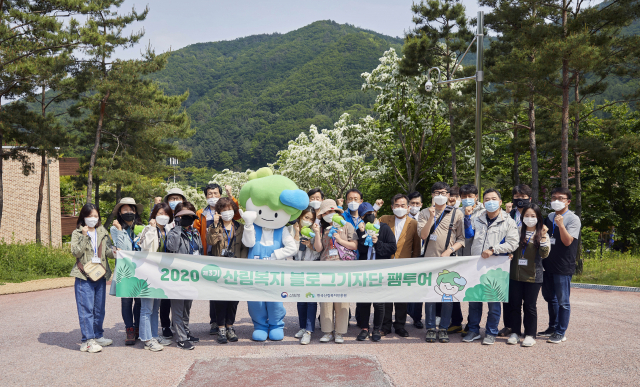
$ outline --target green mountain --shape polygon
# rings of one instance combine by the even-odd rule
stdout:
[[[197,133],[182,144],[194,153],[187,165],[219,169],[228,168],[238,169],[258,168],[275,161],[278,150],[286,148],[287,143],[314,124],[321,128],[330,128],[344,111],[360,116],[370,113],[375,98],[375,94],[361,92],[361,73],[373,70],[378,64],[383,52],[393,46],[399,53],[403,40],[331,21],[319,21],[285,34],[258,35],[229,41],[194,44],[178,50],[172,54],[165,69],[154,76],[166,89],[169,94],[177,94],[187,90],[191,93],[186,105]]]

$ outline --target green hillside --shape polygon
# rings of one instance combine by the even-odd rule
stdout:
[[[399,51],[403,40],[329,21],[319,21],[300,29],[284,34],[258,35],[229,41],[195,44],[173,52],[166,69],[154,76],[166,89],[170,95],[190,91],[187,107],[197,133],[183,144],[194,153],[187,164],[200,167],[244,169],[260,167],[274,161],[277,151],[286,147],[286,143],[313,124],[323,128],[330,127],[345,110],[359,117],[370,112],[375,96],[361,91],[361,73],[375,69],[384,51],[392,47]]]

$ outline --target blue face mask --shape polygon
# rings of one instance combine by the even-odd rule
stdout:
[[[484,205],[485,209],[489,212],[493,212],[497,211],[500,207],[500,205],[499,201],[495,200],[491,200],[484,203]]]
[[[461,204],[462,202],[462,207],[469,207],[474,205],[475,203],[475,199],[469,198],[464,198],[466,199],[462,199]]]
[[[179,201],[171,201],[168,203],[171,209],[174,210],[175,210],[176,206],[181,202]]]

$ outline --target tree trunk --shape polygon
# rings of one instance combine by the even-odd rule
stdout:
[[[93,174],[93,169],[96,163],[97,153],[99,149],[102,129],[106,105],[108,99],[111,91],[107,91],[106,96],[101,100],[100,112],[94,147],[91,154],[87,180],[87,204],[92,203],[92,196]]]
[[[453,108],[451,100],[448,104],[449,114],[450,133],[451,149],[451,154],[452,176],[453,184],[454,186],[458,185],[457,166],[456,151],[456,147],[454,135],[454,128],[452,108]]]
[[[41,150],[41,164],[40,179],[38,195],[38,204],[36,214],[35,224],[36,228],[36,243],[40,244],[42,243],[41,234],[41,218],[43,199],[43,189],[45,180],[46,168],[46,154],[45,150]]]
[[[122,186],[121,184],[117,184],[116,187],[116,204],[119,203],[122,198],[122,194],[121,192]]]
[[[514,120],[514,138],[512,143],[513,149],[514,158],[513,173],[513,178],[514,186],[520,185],[519,170],[519,162],[518,141],[518,137],[517,116]]]
[[[531,181],[532,187],[532,202],[539,203],[539,177],[537,153],[536,134],[535,109],[534,94],[534,87],[530,86],[531,93],[529,103],[528,120],[529,118],[529,146],[531,158],[531,169],[532,177]]]
[[[95,204],[98,209],[98,212],[100,209],[100,180],[98,179],[96,179],[95,184]]]
[[[579,74],[576,74],[575,87],[575,99],[576,103],[575,122],[573,137],[574,143],[573,149],[575,166],[575,184],[576,188],[575,209],[576,215],[581,216],[582,202],[581,172],[580,159],[578,145],[579,134],[580,116],[579,90]]]
[[[1,123],[0,122],[0,226],[1,228],[1,224],[3,212],[3,160],[3,155],[4,151],[1,147],[4,143],[3,136],[3,131]],[[1,104],[1,97],[0,100],[0,113],[2,109]]]
[[[569,91],[570,87],[569,78],[569,60],[565,54],[563,54],[562,63],[562,82],[561,86],[562,92],[562,104],[561,127],[561,185],[564,189],[569,187],[568,179],[568,137],[569,115]],[[567,0],[563,0],[562,20],[564,32],[563,33],[563,38],[567,39]]]

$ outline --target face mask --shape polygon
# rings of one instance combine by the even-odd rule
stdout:
[[[368,214],[363,217],[363,221],[366,223],[374,223],[376,219],[375,216],[375,214]]]
[[[470,198],[466,198],[461,200],[461,203],[463,207],[469,207],[474,205],[475,203],[475,199]]]
[[[523,222],[529,227],[534,227],[537,223],[537,218],[535,217],[525,217],[524,219],[523,217]]]
[[[135,218],[135,214],[133,213],[123,213],[125,214],[121,214],[122,219],[126,222],[130,222],[134,220]]]
[[[392,210],[394,211],[393,212],[396,217],[401,218],[405,216],[407,212],[407,209],[401,208],[396,208]]]
[[[226,211],[222,211],[220,214],[221,218],[225,221],[229,221],[233,218],[234,214],[234,211],[232,210],[228,210]]]
[[[454,203],[454,207],[458,208],[458,206],[459,208],[461,204],[461,200],[456,200],[455,205]]]
[[[349,210],[353,211],[357,211],[360,205],[360,203],[356,202],[350,202],[348,205]]]
[[[180,224],[183,227],[190,227],[193,223],[195,219],[192,217],[189,216],[185,217],[181,217]]]
[[[164,226],[169,223],[170,217],[165,215],[157,215],[155,219],[158,225]]]
[[[322,202],[314,200],[309,202],[309,205],[316,210],[320,208]]]
[[[422,208],[419,206],[411,206],[410,209],[410,213],[415,216],[420,210]]]
[[[323,218],[324,221],[330,224],[332,223],[332,219],[334,214],[327,214],[329,215],[324,215]]]
[[[527,206],[531,203],[531,200],[529,199],[515,199],[514,201],[517,208],[523,208]]]
[[[305,220],[301,220],[301,223],[302,227],[310,227],[312,224],[312,222]]]
[[[484,203],[484,205],[486,210],[491,213],[496,211],[500,208],[500,204],[499,201],[495,200],[491,200]]]
[[[88,227],[93,228],[96,226],[99,220],[99,218],[97,217],[87,217],[85,218],[84,219],[85,225]]]
[[[449,198],[443,195],[439,195],[435,197],[434,198],[434,202],[435,204],[440,206],[446,204]]]
[[[168,203],[171,209],[174,210],[175,210],[176,206],[180,203],[182,202],[178,200],[175,201],[171,201]]]
[[[207,203],[210,207],[214,207],[218,201],[220,199],[218,198],[209,198],[207,199]]]
[[[551,207],[552,207],[554,211],[560,211],[564,209],[565,208],[565,204],[562,202],[558,200],[551,202]]]

